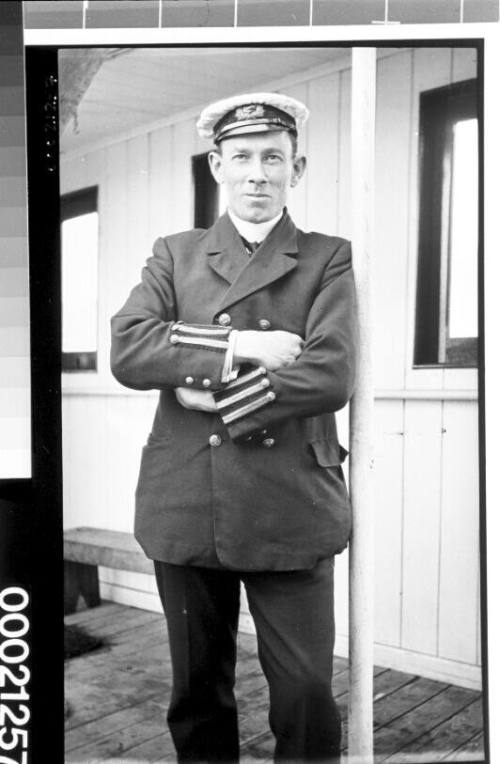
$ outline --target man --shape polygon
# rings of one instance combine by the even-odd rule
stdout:
[[[237,761],[239,753],[234,684],[240,580],[244,582],[257,633],[259,656],[270,690],[270,726],[276,738],[275,759],[336,761],[340,754],[340,718],[331,693],[334,630],[332,558],[346,546],[350,530],[350,505],[340,465],[346,453],[338,443],[334,412],[346,404],[354,387],[354,294],[349,244],[343,239],[297,230],[286,210],[287,194],[303,175],[306,159],[297,154],[297,133],[309,113],[304,105],[281,94],[247,94],[215,103],[203,111],[197,126],[201,135],[215,140],[209,160],[214,179],[225,186],[229,209],[208,231],[197,229],[158,239],[139,283],[113,321],[112,370],[118,380],[131,388],[161,390],[153,427],[143,453],[136,497],[135,535],[152,560],[168,625],[174,679],[168,722],[180,761]]]

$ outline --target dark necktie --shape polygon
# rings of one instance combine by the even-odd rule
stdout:
[[[259,242],[249,242],[243,237],[241,237],[244,245],[249,255],[252,256],[261,243]]]

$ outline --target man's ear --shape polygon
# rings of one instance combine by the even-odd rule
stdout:
[[[303,175],[305,171],[306,167],[306,156],[296,156],[293,161],[293,172],[291,180],[291,187],[296,186],[300,179]]]
[[[214,178],[219,185],[223,182],[222,162],[222,158],[220,153],[215,150],[211,150],[208,155],[208,159],[211,172]]]

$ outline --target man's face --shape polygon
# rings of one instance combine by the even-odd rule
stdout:
[[[223,140],[220,145],[220,152],[214,151],[209,154],[210,167],[217,182],[225,185],[229,207],[235,215],[244,220],[257,223],[267,221],[277,216],[285,206],[289,188],[297,183],[305,168],[305,157],[292,157],[292,144],[289,134],[285,131],[277,131],[236,136]]]

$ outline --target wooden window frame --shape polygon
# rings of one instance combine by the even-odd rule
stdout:
[[[469,79],[420,93],[419,158],[420,172],[418,259],[415,322],[414,367],[462,368],[478,366],[478,338],[446,338],[446,360],[439,360],[441,334],[447,326],[448,317],[442,315],[443,303],[447,306],[449,285],[447,268],[443,258],[443,253],[448,259],[449,253],[442,251],[443,231],[443,203],[446,181],[445,158],[450,150],[454,124],[461,120],[478,118],[478,79]],[[446,272],[446,282],[442,276]],[[446,297],[441,293],[446,289]]]
[[[64,221],[76,217],[94,212],[98,212],[98,186],[93,186],[84,188],[62,195],[60,199],[60,222],[61,228]],[[61,350],[61,369],[63,373],[84,372],[97,372],[97,351],[73,352],[65,352]],[[61,258],[63,257],[62,248],[61,249]]]
[[[207,229],[212,226],[219,215],[219,188],[211,172],[208,160],[209,151],[201,154],[193,155],[191,159],[192,174],[194,189],[194,227]]]

